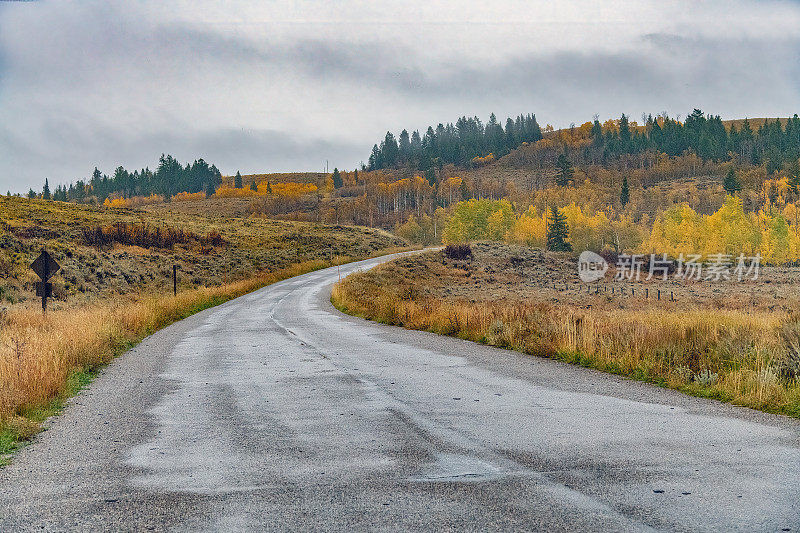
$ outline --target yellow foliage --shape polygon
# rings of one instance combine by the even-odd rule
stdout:
[[[530,206],[527,211],[518,218],[508,237],[509,241],[534,247],[544,247],[546,244],[547,220],[547,214],[544,212],[540,214],[534,206]]]
[[[501,240],[506,238],[514,224],[515,218],[512,205],[509,201],[504,199],[498,201],[469,199],[471,200],[459,202],[447,222],[443,235],[443,243],[453,243],[482,240],[486,239]]]
[[[586,215],[578,205],[572,203],[561,210],[566,217],[569,229],[569,240],[575,251],[590,250],[601,250],[606,246],[614,241],[611,223],[603,210],[591,215]]]
[[[305,194],[309,194],[317,192],[319,188],[315,185],[310,183],[298,183],[291,182],[287,183],[275,183],[269,184],[272,194],[283,197],[292,198],[296,198]],[[265,181],[258,184],[258,193],[262,195],[267,194],[268,182]]]
[[[302,196],[304,194],[314,193],[318,191],[318,187],[310,183],[297,183],[293,182],[283,183],[280,182],[272,183],[266,180],[258,183],[256,192],[248,187],[240,188],[235,188],[224,185],[217,189],[215,196],[220,197],[250,197],[265,196],[270,194],[282,197],[295,198]]]
[[[765,180],[762,185],[760,195],[762,200],[765,204],[769,204],[777,206],[784,206],[790,189],[787,176],[778,178]]]
[[[106,198],[103,205],[107,207],[118,208],[131,207],[135,207],[152,204],[160,203],[164,203],[164,197],[160,195],[152,194],[148,196],[136,196],[129,198]]]
[[[195,193],[181,192],[173,196],[172,197],[172,201],[176,202],[185,201],[191,201],[202,200],[206,198],[206,193],[201,191]]]
[[[798,260],[798,238],[797,227],[791,228],[787,220],[796,215],[795,205],[787,206],[782,213],[769,207],[760,210],[758,214],[748,214],[744,212],[741,199],[728,195],[719,210],[708,216],[699,215],[687,205],[677,206],[662,213],[655,220],[648,239],[642,244],[641,251],[645,253],[666,253],[674,257],[691,254],[707,255],[718,253],[730,254],[734,259],[741,254],[749,257],[759,253],[765,263],[778,264]]]

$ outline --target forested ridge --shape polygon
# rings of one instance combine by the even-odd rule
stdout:
[[[665,114],[646,116],[642,125],[632,121],[624,114],[617,120],[609,120],[601,124],[597,118],[578,127],[572,126],[568,130],[581,129],[590,133],[591,145],[585,147],[586,159],[596,163],[605,163],[623,156],[649,152],[677,156],[690,152],[705,160],[717,161],[726,160],[734,153],[743,161],[755,165],[767,162],[770,172],[780,169],[783,165],[800,157],[800,119],[797,114],[787,120],[767,120],[754,129],[746,118],[738,127],[734,122],[727,128],[719,116],[707,115],[695,108],[682,122]],[[535,114],[520,115],[513,119],[507,117],[504,128],[493,113],[485,125],[476,117],[463,117],[452,123],[429,126],[422,137],[417,129],[410,136],[407,130],[402,130],[397,138],[389,131],[381,142],[373,146],[367,168],[371,170],[410,167],[422,172],[434,167],[449,164],[464,167],[483,163],[482,159],[491,156],[498,158],[525,144],[538,142],[544,136]],[[553,132],[552,127],[546,126],[545,133]]]
[[[163,154],[155,170],[128,171],[119,166],[110,177],[95,169],[90,178],[50,191],[47,181],[41,194],[30,191],[32,197],[130,207],[174,201],[197,201],[209,198],[236,200],[237,212],[276,218],[383,227],[393,230],[410,241],[427,243],[482,239],[503,240],[537,246],[548,246],[548,219],[567,218],[563,241],[573,248],[628,250],[661,249],[670,253],[712,249],[721,243],[759,253],[773,262],[800,261],[800,118],[725,121],[696,109],[682,121],[665,115],[645,116],[642,125],[625,116],[600,123],[597,119],[559,130],[539,126],[535,114],[520,115],[502,127],[493,115],[485,125],[479,119],[463,117],[454,123],[427,128],[425,135],[401,131],[398,143],[390,132],[374,149],[368,165],[348,171],[335,168],[332,173],[222,176],[218,169],[201,159],[185,165]],[[726,236],[747,236],[746,243]]]
[[[467,165],[475,159],[492,154],[495,158],[504,155],[524,143],[536,142],[544,137],[534,114],[520,115],[514,119],[508,118],[504,129],[492,113],[485,126],[478,117],[461,117],[455,123],[439,124],[436,128],[429,126],[422,137],[417,129],[410,136],[407,130],[402,130],[397,138],[389,131],[380,143],[373,146],[367,169],[372,170],[409,166],[421,171],[425,171],[435,166],[441,167],[446,164]]]
[[[46,181],[41,196],[45,199],[82,202],[90,200],[101,202],[110,197],[119,197],[126,198],[156,195],[167,198],[182,192],[191,193],[204,192],[208,194],[214,194],[218,186],[222,184],[222,174],[214,164],[210,165],[201,158],[184,165],[170,155],[162,154],[155,171],[151,171],[148,167],[131,172],[121,166],[117,167],[111,176],[102,173],[96,166],[87,181],[80,179],[68,185],[58,185],[51,193],[49,181]],[[37,196],[34,190],[28,192],[29,197]]]

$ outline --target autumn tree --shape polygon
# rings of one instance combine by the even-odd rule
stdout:
[[[623,179],[622,186],[620,194],[620,203],[623,207],[627,205],[629,201],[630,197],[629,184],[628,185],[627,175]]]
[[[557,173],[556,176],[556,184],[563,187],[569,185],[573,178],[574,174],[574,169],[571,162],[570,162],[565,153],[561,153],[558,157],[556,164]]]
[[[553,251],[572,251],[572,246],[567,240],[569,237],[569,229],[565,215],[558,210],[555,206],[551,206],[547,229],[547,249]]]
[[[509,232],[514,225],[515,219],[513,207],[507,199],[495,201],[486,199],[479,200],[472,199],[460,202],[455,206],[452,214],[448,220],[443,233],[443,242],[452,243],[488,239],[499,240],[504,238],[505,234]]]
[[[239,171],[237,171],[234,181],[234,187],[238,189],[242,189],[243,185],[242,177]]]

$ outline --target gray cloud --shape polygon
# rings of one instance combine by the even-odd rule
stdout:
[[[662,111],[685,114],[695,106],[726,117],[787,115],[796,111],[799,38],[786,31],[774,31],[800,18],[800,9],[793,3],[705,3],[699,15],[651,3],[641,4],[635,21],[622,8],[606,21],[585,16],[577,26],[567,19],[581,16],[581,8],[564,9],[566,20],[541,19],[527,11],[524,22],[515,21],[512,5],[499,5],[500,21],[479,22],[492,15],[475,4],[458,4],[471,14],[461,23],[434,10],[415,21],[415,6],[409,6],[405,22],[392,25],[380,20],[326,24],[322,15],[305,23],[287,8],[286,21],[266,10],[261,20],[238,22],[199,1],[186,10],[153,2],[68,2],[0,3],[0,191],[40,187],[44,176],[58,183],[86,176],[95,164],[110,172],[117,163],[133,168],[153,163],[163,151],[185,160],[203,157],[226,171],[318,170],[326,158],[341,168],[357,164],[386,130],[414,129],[472,114],[505,116],[534,111],[541,121],[560,126],[587,120],[596,112],[604,118]]]
[[[0,133],[0,142],[8,152],[5,164],[22,168],[30,161],[37,161],[37,176],[49,177],[52,185],[88,178],[95,165],[110,175],[118,164],[132,170],[148,166],[153,169],[161,153],[170,153],[184,163],[199,158],[203,158],[230,173],[240,170],[244,173],[254,173],[266,171],[297,170],[299,161],[308,162],[301,170],[321,171],[329,154],[336,154],[342,159],[359,160],[364,150],[361,144],[349,144],[326,139],[297,139],[283,132],[264,130],[222,129],[206,132],[158,132],[142,136],[132,136],[125,133],[97,126],[84,130],[70,129],[66,135],[58,134],[44,140],[40,149],[4,132]],[[65,132],[64,126],[54,123],[49,130]],[[65,168],[73,169],[71,174],[64,173]],[[40,186],[38,178],[31,186]],[[58,147],[53,152],[50,147]]]

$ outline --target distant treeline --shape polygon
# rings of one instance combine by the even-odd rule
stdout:
[[[542,132],[534,114],[520,115],[515,119],[507,118],[504,128],[495,115],[491,114],[489,121],[484,125],[478,117],[462,117],[454,123],[439,124],[435,129],[430,125],[423,137],[417,129],[411,135],[404,129],[397,140],[391,132],[386,133],[384,140],[373,146],[368,165],[369,170],[409,167],[424,172],[435,167],[441,168],[444,164],[454,164],[458,166],[467,166],[472,160],[492,153],[495,157],[499,157],[518,147],[523,143],[531,143],[542,139]]]
[[[727,128],[719,116],[705,115],[700,109],[694,109],[683,122],[665,115],[647,116],[643,125],[632,122],[624,114],[617,120],[610,120],[602,124],[596,119],[579,127],[591,129],[591,146],[585,147],[592,153],[587,159],[603,164],[625,155],[651,152],[677,156],[692,152],[704,160],[723,161],[734,155],[742,162],[757,166],[766,162],[768,172],[777,171],[800,157],[800,119],[797,114],[782,123],[779,119],[767,120],[755,130],[746,119],[738,126],[734,123]],[[398,142],[390,131],[379,145],[374,145],[369,160],[368,169],[397,168],[409,168],[423,172],[447,164],[465,167],[481,164],[490,153],[497,158],[526,143],[532,143],[542,139],[542,131],[534,115],[520,115],[514,120],[507,118],[504,129],[493,114],[485,125],[476,117],[470,118],[462,117],[455,124],[439,125],[436,129],[429,127],[423,138],[416,130],[409,136],[407,130],[401,131]]]
[[[734,122],[727,129],[719,116],[705,115],[697,108],[682,122],[663,115],[655,117],[649,114],[644,124],[633,127],[624,113],[614,126],[604,127],[596,120],[592,124],[592,141],[594,146],[602,148],[603,159],[607,160],[625,154],[635,154],[651,151],[664,153],[670,156],[679,156],[691,151],[704,160],[723,161],[735,156],[743,162],[757,166],[766,162],[770,173],[781,168],[785,163],[797,160],[800,155],[800,119],[796,114],[783,125],[779,119],[766,120],[755,131],[746,118],[738,128]]]
[[[174,195],[181,192],[195,193],[203,191],[212,194],[222,182],[222,175],[215,165],[210,165],[202,159],[197,159],[193,163],[184,165],[170,155],[162,155],[155,173],[148,168],[131,172],[119,165],[112,176],[101,173],[96,167],[88,180],[79,180],[67,186],[58,186],[51,194],[47,181],[42,193],[42,198],[63,201],[87,201],[93,199],[101,204],[108,197],[127,198],[138,196],[161,195],[165,198],[170,198]],[[32,190],[28,195],[36,195]]]

